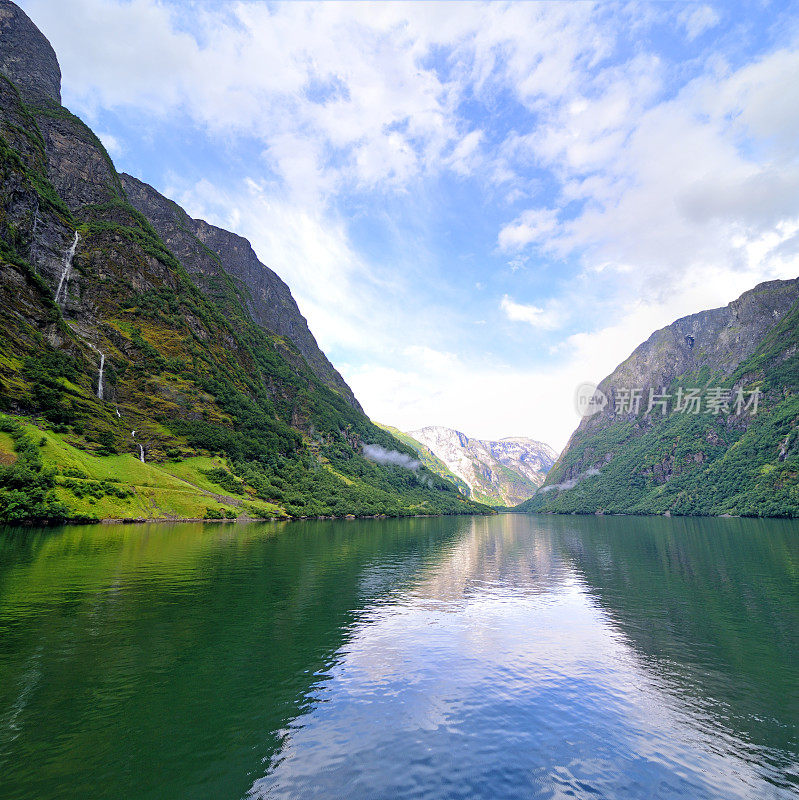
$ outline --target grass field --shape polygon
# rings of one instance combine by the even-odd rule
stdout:
[[[44,467],[56,471],[56,496],[78,515],[103,519],[201,519],[207,516],[208,509],[228,517],[281,517],[285,514],[279,507],[255,498],[246,490],[244,495],[235,497],[210,479],[203,471],[228,467],[224,458],[213,456],[197,456],[161,464],[143,463],[132,454],[101,456],[92,455],[69,444],[63,435],[23,422],[26,434],[38,445]],[[10,464],[15,457],[13,440],[8,434],[0,433],[0,464]]]

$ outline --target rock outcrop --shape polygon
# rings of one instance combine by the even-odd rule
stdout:
[[[656,332],[600,383],[594,408],[607,401],[602,410],[582,420],[536,496],[521,506],[521,510],[592,513],[742,514],[764,516],[799,516],[799,278],[762,283],[725,307],[687,316]]]
[[[9,0],[0,0],[0,73],[8,77],[16,86],[25,101],[31,103],[48,103],[61,104],[61,71],[54,49],[25,12]]]
[[[754,352],[765,335],[791,311],[799,296],[799,278],[793,280],[764,282],[724,307],[704,311],[682,318],[655,332],[607,377],[601,383],[599,388],[609,400],[600,414],[582,419],[578,430],[596,430],[617,419],[616,402],[621,390],[640,389],[644,404],[648,403],[649,389],[659,392],[680,376],[706,370],[709,376],[724,377],[731,375],[739,365]]]

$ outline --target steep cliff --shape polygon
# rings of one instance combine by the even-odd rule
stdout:
[[[286,285],[258,262],[245,240],[190,218],[147,186],[118,173],[99,140],[86,125],[59,104],[60,71],[51,47],[31,22],[10,0],[0,0],[0,173],[0,408],[9,413],[0,423],[0,520],[94,517],[295,516],[359,514],[461,513],[482,510],[433,473],[370,462],[362,455],[365,443],[413,453],[365,417],[356,400],[317,346]]]
[[[291,341],[317,376],[330,388],[340,394],[356,409],[363,410],[351,390],[320,349],[287,286],[276,273],[260,262],[248,241],[244,238],[203,221],[193,219],[179,206],[159,193],[149,185],[123,173],[121,177],[124,190],[131,204],[145,216],[165,243],[200,287],[209,294],[215,292],[215,284],[225,275],[233,278],[240,298],[254,321],[263,327]]]
[[[595,407],[605,403],[601,411],[583,419],[548,476],[543,489],[520,509],[588,513],[632,513],[798,515],[799,507],[799,279],[762,283],[729,305],[680,319],[655,333],[599,384]]]
[[[49,102],[57,105],[61,105],[61,73],[56,54],[49,42],[25,13],[17,6],[10,2],[3,2],[0,6],[0,40],[2,44],[0,51],[0,73],[6,76],[18,87],[25,102]]]
[[[455,475],[467,485],[471,497],[494,506],[510,506],[520,503],[533,495],[545,478],[556,457],[556,453],[547,445],[527,438],[513,437],[496,441],[480,440],[469,437],[459,431],[439,426],[429,426],[407,434],[430,450]]]

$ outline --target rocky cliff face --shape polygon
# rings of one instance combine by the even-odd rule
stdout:
[[[28,112],[33,116],[43,143],[42,171],[71,212],[111,203],[128,203],[142,214],[204,292],[215,292],[214,281],[234,279],[238,296],[255,322],[271,332],[286,338],[321,380],[357,410],[363,411],[351,390],[320,349],[290,291],[278,275],[260,262],[247,239],[190,217],[177,205],[148,185],[126,174],[119,175],[101,142],[83,122],[60,106],[60,70],[54,49],[23,11],[8,0],[0,0],[0,31],[3,37],[0,49],[0,69],[17,88]],[[28,256],[45,276],[56,282],[71,232],[61,232],[61,236],[34,236]],[[68,307],[77,316],[85,316],[89,309],[78,310],[76,302],[85,288],[80,270],[74,270]],[[82,262],[83,245],[78,246],[78,263]],[[116,221],[123,217],[117,208]],[[108,216],[104,208],[99,216]]]
[[[260,262],[247,239],[203,221],[193,219],[179,206],[142,181],[123,173],[121,177],[123,188],[131,204],[147,218],[162,239],[200,286],[207,292],[214,292],[214,283],[225,275],[233,278],[242,300],[254,321],[265,328],[289,340],[297,349],[316,375],[330,388],[340,394],[356,409],[362,410],[352,391],[318,346],[288,287],[276,273]]]
[[[438,426],[429,426],[419,430],[408,432],[409,436],[426,446],[457,476],[466,483],[473,498],[495,505],[510,506],[518,504],[530,497],[543,482],[556,457],[556,453],[547,445],[530,439],[516,437],[493,441],[473,439],[456,430]]]
[[[782,515],[799,515],[799,279],[762,283],[726,307],[702,312],[679,320],[654,334],[598,386],[608,403],[601,412],[583,419],[549,474],[543,490],[522,509],[595,513],[676,513]],[[665,400],[665,407],[649,403],[650,393]],[[640,392],[640,405],[631,404],[631,391]],[[759,398],[757,407],[747,405],[755,394]],[[686,405],[688,392],[699,399]]]
[[[643,343],[598,386],[609,400],[602,412],[581,421],[578,431],[596,430],[618,420],[617,402],[621,390],[639,389],[645,406],[648,402],[650,388],[658,393],[680,376],[706,371],[709,377],[719,378],[731,375],[739,365],[754,352],[765,335],[791,311],[799,295],[799,278],[787,281],[771,281],[759,285],[725,307],[705,311],[682,318],[654,333]]]
[[[480,444],[500,463],[525,476],[532,484],[541,485],[557,456],[557,452],[545,444],[525,437],[507,437],[497,441],[480,440]]]
[[[9,78],[18,88],[25,102],[61,104],[60,84],[61,74],[56,54],[49,42],[21,9],[7,0],[0,3],[0,40],[2,44],[0,51],[0,72]]]

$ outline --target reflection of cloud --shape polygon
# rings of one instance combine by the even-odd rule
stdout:
[[[646,671],[558,551],[558,537],[545,521],[507,516],[473,521],[460,540],[420,571],[418,581],[389,601],[375,604],[359,616],[325,677],[307,697],[306,711],[283,731],[281,748],[272,758],[267,774],[252,785],[249,797],[290,798],[309,793],[324,797],[453,795],[469,786],[487,796],[496,789],[496,774],[509,786],[565,786],[577,795],[588,782],[599,796],[620,796],[633,770],[643,786],[665,785],[677,778],[692,796],[738,795],[741,786],[761,786],[753,767],[728,751],[719,751],[718,736]]]

